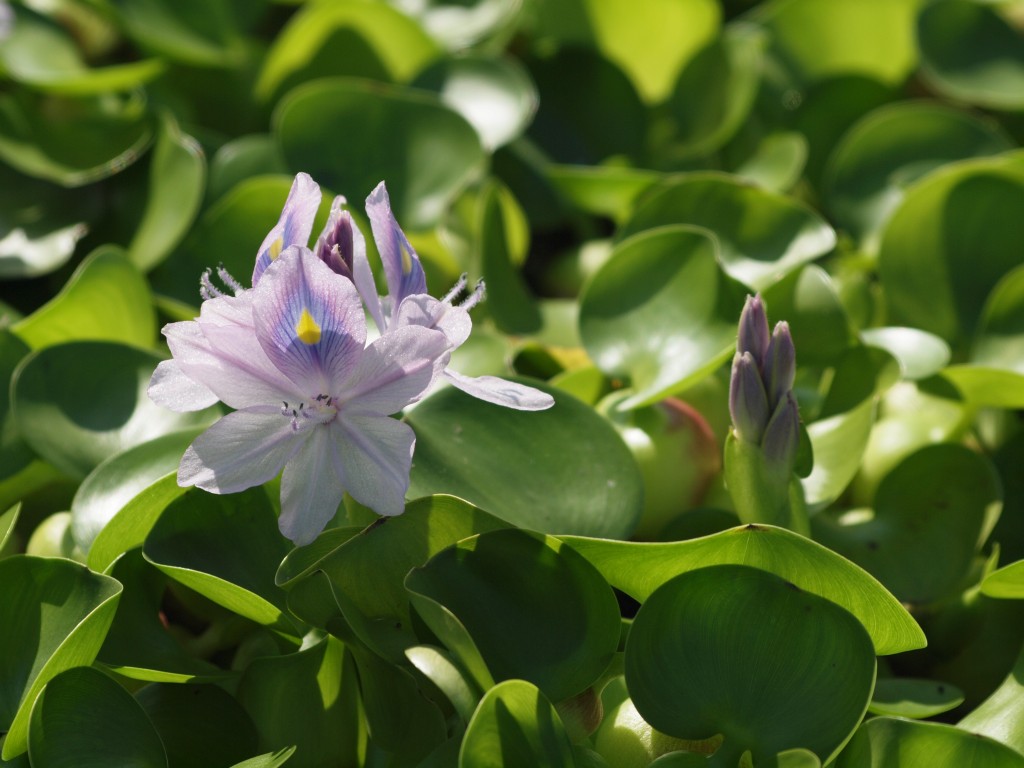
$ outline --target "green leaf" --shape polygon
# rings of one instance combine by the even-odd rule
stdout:
[[[594,214],[607,216],[620,223],[630,216],[635,202],[642,193],[662,178],[662,174],[648,170],[609,166],[553,165],[547,167],[547,176],[560,193],[583,211]]]
[[[257,751],[257,735],[253,724],[236,699],[219,686],[212,684],[180,683],[152,683],[139,690],[135,695],[159,734],[168,758],[168,768],[191,768],[202,765],[230,765],[244,759]]]
[[[438,46],[423,29],[406,15],[384,3],[367,2],[363,0],[342,0],[338,2],[308,4],[297,13],[276,37],[267,55],[254,91],[258,98],[267,101],[302,83],[319,77],[345,75],[402,83],[410,80],[441,53]]]
[[[22,173],[70,187],[80,186],[117,174],[136,160],[152,140],[152,126],[144,99],[139,92],[120,95],[106,93],[101,96],[70,98],[11,90],[0,95],[0,159]]]
[[[868,252],[877,252],[882,229],[902,200],[908,187],[925,175],[946,163],[967,158],[998,154],[1013,147],[1010,140],[996,124],[943,104],[922,102],[901,102],[884,106],[867,114],[846,132],[830,157],[822,179],[822,195],[837,224],[851,233]]]
[[[490,49],[514,33],[522,6],[515,0],[461,0],[454,2],[447,0],[428,0],[424,2],[404,0],[389,0],[391,4],[417,20],[423,29],[452,52],[461,52],[475,46],[481,49]]]
[[[523,67],[516,60],[470,54],[453,58],[441,59],[419,73],[411,85],[438,93],[443,103],[464,117],[476,130],[484,150],[490,152],[520,136],[533,117],[538,105],[537,89]]]
[[[0,515],[0,559],[8,554],[7,545],[10,540],[21,511],[21,502],[18,502]]]
[[[914,37],[914,22],[922,0],[833,0],[826,4],[811,0],[791,0],[783,3],[777,0],[759,6],[752,18],[765,26],[772,41],[772,52],[804,83],[856,73],[896,87],[910,75],[916,64],[917,54]]]
[[[872,714],[905,717],[915,719],[921,719],[931,717],[953,709],[963,703],[964,699],[963,691],[947,683],[913,678],[881,678],[876,681],[874,694],[868,708]]]
[[[770,191],[785,192],[791,189],[799,180],[804,170],[808,154],[808,141],[801,133],[794,131],[778,131],[768,135],[761,140],[752,154],[743,161],[734,171],[736,175],[762,187]]]
[[[279,147],[273,137],[268,134],[252,134],[233,139],[222,145],[214,154],[210,162],[207,189],[207,201],[218,201],[238,185],[245,183],[251,177],[265,175],[274,175],[287,176],[288,171]]]
[[[988,596],[997,598],[1018,599],[1024,598],[1024,560],[1018,560],[1003,567],[987,575],[981,585],[981,591]]]
[[[173,60],[201,67],[225,67],[240,64],[245,53],[232,9],[226,0],[113,0],[112,4],[118,13],[121,24],[129,36],[142,47]]]
[[[83,666],[66,670],[49,681],[34,705],[28,732],[29,756],[35,768],[87,768],[92,766],[129,765],[141,768],[167,768],[168,764],[161,739],[143,709],[122,686],[98,670]]]
[[[614,587],[643,603],[660,586],[677,575],[712,565],[733,564],[752,566],[779,576],[805,591],[832,601],[853,614],[868,631],[878,655],[887,655],[926,646],[926,638],[918,625],[906,610],[877,580],[859,567],[816,542],[781,528],[748,525],[701,538],[669,543],[620,542],[564,536],[560,538],[589,560]]]
[[[459,666],[452,656],[443,649],[434,646],[420,645],[407,648],[405,652],[406,656],[416,669],[425,676],[446,696],[458,715],[468,724],[482,695],[473,681]]]
[[[168,433],[208,425],[213,415],[209,410],[192,413],[174,413],[151,402],[146,393],[153,370],[160,358],[153,353],[120,344],[84,341],[58,345],[34,352],[19,365],[12,380],[12,405],[16,424],[29,446],[41,457],[68,475],[81,478],[110,456]]]
[[[170,502],[184,494],[186,490],[177,484],[177,470],[175,469],[141,491],[123,506],[106,524],[93,541],[88,553],[87,564],[96,571],[105,572],[119,555],[141,545],[156,521]]]
[[[76,44],[67,33],[54,23],[20,5],[14,5],[14,16],[0,52],[0,70],[14,81],[45,91],[74,95],[100,94],[110,91],[122,91],[138,87],[163,73],[165,64],[156,58],[91,69],[83,60]]]
[[[668,105],[677,126],[680,157],[703,156],[714,152],[731,139],[749,115],[759,88],[767,37],[762,30],[752,25],[739,23],[726,27],[723,33],[695,54],[680,73]]]
[[[71,257],[78,241],[87,233],[87,223],[96,215],[97,201],[88,196],[84,197],[52,183],[28,177],[5,165],[0,168],[0,232],[6,233],[0,238],[0,278],[31,278],[50,273],[65,264]]]
[[[936,91],[951,99],[998,110],[1018,111],[1024,108],[1024,98],[1021,94],[1024,83],[1024,42],[1017,31],[994,9],[982,3],[959,0],[942,0],[924,6],[917,21],[917,32],[921,53],[922,74]]]
[[[415,407],[406,419],[417,435],[416,455],[408,495],[414,497],[439,493],[452,493],[511,524],[544,532],[623,537],[630,535],[641,512],[642,481],[634,460],[613,427],[589,407],[554,388],[530,380],[530,384],[555,397],[555,406],[543,411],[525,412],[504,408],[478,400],[452,388],[438,392]],[[574,484],[566,484],[565,477],[575,477]]]
[[[985,768],[1019,768],[1024,765],[1023,755],[993,740],[947,724],[909,720],[890,717],[878,717],[867,721],[858,730],[836,762],[836,768],[887,768],[893,765],[926,765],[930,768],[958,768],[969,765],[985,766]]]
[[[521,679],[533,683],[550,699],[557,702],[582,692],[601,676],[618,646],[620,631],[619,611],[612,590],[592,565],[558,540],[514,529],[478,534],[432,557],[425,565],[412,570],[406,580],[408,590],[444,606],[465,627],[495,680]]]
[[[575,764],[570,740],[558,715],[548,698],[536,687],[523,680],[508,680],[492,688],[482,699],[467,728],[459,755],[459,768],[496,768],[513,765],[543,765],[552,768],[574,768]]]
[[[959,727],[974,734],[979,734],[1003,743],[1019,752],[1024,750],[1024,689],[1024,653],[1017,660],[1004,682],[983,702],[958,723]]]
[[[802,480],[806,503],[813,508],[821,508],[837,500],[857,474],[875,422],[876,406],[873,398],[868,398],[847,410],[815,421],[807,426],[807,435],[810,440],[814,457],[812,473]]]
[[[941,339],[933,335],[915,328],[899,327],[868,328],[861,332],[861,338],[866,345],[883,349],[894,357],[899,364],[902,376],[909,379],[924,379],[940,371],[950,361],[951,353],[948,345]]]
[[[294,755],[296,748],[293,746],[280,749],[273,752],[251,758],[235,764],[232,768],[279,768],[287,762]]]
[[[569,45],[591,44],[609,60],[622,68],[647,103],[660,103],[668,97],[680,71],[698,52],[713,40],[719,28],[722,11],[714,0],[656,0],[645,4],[643,12],[637,12],[636,4],[627,0],[551,0],[538,6],[540,39],[553,37],[561,43]]]
[[[327,765],[356,765],[362,724],[359,717],[358,684],[354,663],[339,641],[328,636],[294,653],[257,659],[248,666],[239,681],[237,698],[256,725],[261,750],[279,749],[293,744],[298,754],[290,764],[294,768]]]
[[[518,270],[514,267],[507,230],[517,222],[509,220],[502,199],[503,188],[489,183],[481,194],[478,206],[479,214],[479,257],[480,270],[488,288],[486,307],[499,329],[509,334],[528,334],[538,331],[541,325],[541,316],[535,302]]]
[[[198,428],[171,433],[132,447],[107,459],[88,475],[79,487],[71,504],[72,530],[76,545],[84,553],[88,554],[93,543],[108,522],[120,513],[130,501],[158,480],[176,469],[185,450],[198,433]]]
[[[0,479],[5,479],[14,475],[29,466],[34,456],[19,432],[11,408],[10,387],[0,388]],[[22,359],[29,354],[29,348],[15,335],[6,329],[0,329],[0,379],[9,382]]]
[[[143,217],[128,247],[128,258],[144,273],[166,258],[184,236],[193,222],[202,200],[205,186],[206,164],[202,151],[195,139],[183,133],[172,116],[167,112],[162,118],[153,151],[149,174],[149,187]]]
[[[680,738],[699,739],[722,733],[725,741],[716,756],[716,764],[726,765],[748,749],[756,762],[771,760],[779,751],[798,745],[812,751],[825,763],[832,758],[860,722],[871,696],[875,677],[875,659],[871,639],[856,618],[840,607],[769,572],[741,565],[718,565],[687,572],[663,584],[645,602],[634,619],[625,650],[625,674],[630,693],[639,712],[654,728]],[[750,627],[757,626],[757,643],[749,642]]]
[[[286,634],[295,635],[296,629],[286,613],[284,592],[274,583],[273,571],[291,547],[278,530],[275,515],[264,490],[260,488],[223,496],[192,488],[169,504],[147,536],[143,549],[146,559],[169,576],[233,612]]]
[[[422,91],[355,79],[329,78],[305,84],[291,91],[279,104],[273,118],[274,130],[290,168],[305,170],[321,183],[356,199],[368,194],[384,178],[397,220],[406,228],[415,231],[433,227],[457,193],[479,173],[485,157],[476,132],[465,119],[442,104],[439,98]],[[345,126],[345,141],[338,141],[337,126]]]
[[[24,752],[28,747],[27,731],[32,707],[43,686],[62,671],[75,667],[89,665],[95,657],[113,618],[122,588],[114,579],[91,572],[83,566],[64,559],[17,555],[0,560],[0,583],[19,586],[0,593],[0,622],[6,629],[0,636],[0,730],[6,731],[1,759],[8,760]],[[45,605],[53,606],[52,610],[42,610]]]
[[[647,229],[668,224],[686,224],[705,228],[715,234],[719,246],[722,269],[731,277],[756,290],[763,290],[799,267],[816,259],[832,250],[836,241],[835,232],[813,210],[794,199],[761,189],[731,175],[715,172],[680,174],[667,179],[645,196],[618,236],[620,240]]]
[[[144,559],[140,548],[135,548],[118,559],[108,574],[119,581],[124,587],[113,622],[97,655],[97,661],[121,676],[136,680],[179,683],[220,680],[232,675],[188,652],[168,629],[162,620],[163,603],[169,579]]]
[[[1021,263],[1014,217],[1024,202],[1024,158],[1016,153],[999,157],[969,160],[948,164],[911,186],[883,231],[878,258],[879,275],[885,295],[891,324],[911,326],[934,334],[949,342],[956,355],[974,334],[986,299],[1002,277]]]
[[[975,556],[998,518],[1002,501],[998,475],[988,459],[958,444],[942,444],[923,447],[903,460],[882,481],[875,496],[873,510],[854,510],[836,515],[819,515],[812,520],[815,538],[872,573],[906,605],[926,605],[953,595],[967,576]]]
[[[277,583],[290,590],[313,574],[322,573],[329,579],[335,598],[341,602],[345,617],[354,630],[369,647],[395,663],[402,661],[405,648],[418,643],[413,631],[404,579],[412,568],[422,565],[434,555],[460,540],[478,533],[505,528],[506,524],[466,502],[449,496],[434,496],[410,502],[402,515],[383,519],[352,536],[351,530],[341,535],[329,529],[311,545],[293,550],[282,562],[276,577]],[[371,581],[374,589],[364,588]]]
[[[800,364],[834,365],[855,340],[849,319],[830,275],[818,266],[811,264],[794,271],[764,292],[764,298],[773,321],[786,321],[789,325]]]
[[[11,327],[30,347],[37,349],[64,342],[92,339],[120,342],[146,348],[153,346],[156,335],[156,319],[148,286],[140,273],[129,261],[122,250],[115,246],[102,246],[91,253],[79,266],[59,293],[46,304]],[[100,306],[104,307],[102,313],[95,310]]]
[[[613,378],[627,378],[636,392],[619,406],[624,409],[648,405],[683,390],[718,368],[730,355],[735,339],[735,327],[742,305],[742,290],[720,272],[714,241],[706,231],[687,226],[672,226],[641,233],[620,243],[587,285],[580,300],[580,334],[589,355],[604,373]]]

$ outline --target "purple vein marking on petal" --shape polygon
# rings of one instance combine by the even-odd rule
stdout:
[[[394,217],[385,185],[382,181],[366,200],[366,210],[385,271],[388,288],[392,318],[396,316],[403,299],[409,295],[426,293],[426,281],[424,272],[418,256]]]
[[[264,239],[257,253],[252,280],[253,288],[257,285],[265,271],[283,250],[292,245],[307,246],[321,198],[320,188],[307,173],[298,173],[294,180],[278,221]]]

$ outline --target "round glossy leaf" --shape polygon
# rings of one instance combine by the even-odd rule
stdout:
[[[923,7],[917,22],[917,32],[922,58],[922,71],[932,86],[943,95],[955,100],[999,110],[1024,110],[1024,39],[994,9],[985,4],[966,0],[941,0]]]
[[[878,581],[861,568],[814,541],[781,528],[749,525],[692,540],[661,543],[618,542],[578,537],[560,537],[569,545],[589,560],[614,587],[643,603],[660,586],[678,575],[713,565],[732,564],[751,566],[776,575],[809,593],[820,596],[846,609],[867,629],[879,656],[925,647],[926,639],[924,633],[907,611]]]
[[[87,556],[87,563],[93,570],[104,572],[123,553],[142,544],[152,527],[169,503],[187,491],[177,484],[177,470],[176,468],[140,492],[124,505],[106,524],[93,541]]]
[[[98,97],[67,98],[12,90],[0,96],[0,159],[22,173],[68,186],[80,186],[118,173],[137,159],[152,139],[151,123],[143,98],[137,93],[120,96],[108,93]]]
[[[256,659],[246,669],[238,685],[238,700],[250,716],[260,735],[260,749],[277,749],[294,744],[298,753],[290,765],[299,768],[327,765],[352,765],[357,764],[360,726],[356,669],[339,640],[329,636],[295,653]]]
[[[93,668],[83,666],[67,670],[51,680],[35,702],[29,728],[29,755],[33,766],[40,768],[103,768],[113,765],[129,765],[139,768],[167,768],[168,764],[161,739],[146,714],[127,690],[105,674]]]
[[[403,658],[404,649],[417,643],[411,624],[408,597],[403,582],[410,569],[423,564],[432,556],[460,540],[478,533],[508,527],[505,523],[461,500],[448,496],[434,496],[409,503],[403,515],[380,519],[378,523],[332,546],[330,542],[332,534],[324,532],[313,545],[294,549],[282,562],[276,577],[277,583],[290,590],[300,581],[316,573],[324,573],[329,578],[336,600],[340,600],[346,618],[363,641],[377,652],[397,663]],[[365,589],[366,583],[373,583],[373,589]]]
[[[155,58],[105,67],[91,68],[83,61],[75,41],[58,25],[20,5],[15,5],[9,34],[5,34],[4,44],[0,49],[0,68],[10,79],[41,90],[74,95],[94,94],[135,88],[161,74],[164,69],[164,64]]]
[[[580,305],[580,335],[590,357],[607,376],[628,379],[636,393],[619,407],[628,408],[650,404],[686,388],[719,367],[730,355],[735,339],[735,326],[742,304],[742,290],[720,272],[714,242],[705,231],[690,227],[665,227],[642,233],[619,244],[585,288]]]
[[[46,304],[11,327],[28,345],[36,349],[63,342],[94,339],[124,343],[146,348],[151,347],[156,336],[156,319],[148,286],[140,273],[128,260],[121,249],[115,246],[102,246],[90,254],[75,271],[58,294]]]
[[[857,473],[875,421],[876,408],[873,398],[868,398],[849,409],[817,420],[807,426],[807,434],[811,444],[814,458],[814,465],[810,474],[802,480],[806,502],[810,508],[820,508],[838,499]]]
[[[11,410],[10,387],[0,388],[0,479],[5,479],[28,467],[34,457],[32,452],[24,441],[19,432]],[[16,336],[6,329],[0,329],[0,380],[9,381],[20,362],[29,352],[29,348]]]
[[[1021,318],[1024,311],[1024,268],[1018,267],[1007,273],[997,284],[988,298],[970,356],[976,366],[950,368],[949,376],[968,401],[976,404],[1012,407],[1024,397],[1024,323]]]
[[[136,496],[168,473],[175,471],[185,450],[198,433],[198,428],[168,434],[130,448],[107,459],[88,475],[79,487],[71,504],[72,532],[76,544],[82,552],[88,553],[94,541],[106,525]]]
[[[428,0],[390,0],[391,4],[419,21],[422,28],[451,51],[461,51],[479,43],[485,48],[492,38],[503,39],[513,32],[521,4],[516,0]]]
[[[483,402],[452,388],[440,391],[418,405],[405,419],[416,432],[417,446],[408,495],[413,497],[442,493],[451,493],[514,525],[550,533],[570,533],[618,538],[630,535],[641,512],[642,479],[630,452],[610,424],[586,405],[556,389],[531,381],[532,385],[554,396],[556,405],[544,411],[522,412]],[[566,477],[576,478],[573,484],[565,484]]]
[[[576,695],[595,682],[606,669],[619,643],[620,615],[612,590],[593,566],[558,540],[514,529],[481,534],[454,545],[411,572],[405,583],[409,590],[445,606],[467,630],[495,680],[521,679],[535,684],[554,702]]]
[[[121,676],[137,680],[180,683],[223,679],[230,674],[188,652],[175,638],[163,620],[163,602],[169,578],[143,559],[140,548],[136,548],[119,558],[108,574],[125,586],[113,622],[97,655],[97,661]]]
[[[682,70],[668,105],[677,124],[678,141],[685,156],[702,156],[716,151],[734,135],[749,115],[760,83],[763,53],[767,42],[765,32],[752,25],[736,24],[728,26],[723,34],[695,54]]]
[[[646,195],[620,233],[621,238],[655,227],[668,224],[688,224],[709,230],[717,237],[722,267],[728,275],[757,290],[766,288],[799,267],[831,251],[836,243],[835,233],[814,211],[793,199],[761,189],[727,174],[706,172],[682,175],[666,181]]]
[[[480,702],[467,728],[459,755],[458,768],[500,768],[513,765],[541,765],[553,768],[573,768],[576,764],[568,734],[550,701],[539,689],[524,680],[509,680],[491,688]]]
[[[437,92],[444,103],[464,117],[475,129],[485,150],[492,151],[519,136],[532,119],[537,107],[538,98],[536,89],[526,72],[516,60],[471,55],[440,60],[420,73],[411,85]]]
[[[879,717],[868,720],[861,726],[837,760],[836,768],[887,768],[894,765],[918,765],[933,768],[959,768],[970,765],[984,766],[988,768],[1019,768],[1024,765],[1024,756],[1009,747],[987,738],[947,724],[909,720],[890,717]]]
[[[770,134],[760,141],[752,155],[745,159],[743,163],[735,169],[735,174],[768,190],[776,192],[785,192],[791,189],[799,180],[804,170],[808,154],[808,141],[801,133],[794,131],[779,131]]]
[[[851,233],[870,251],[876,250],[881,229],[902,200],[907,187],[929,172],[948,162],[967,158],[997,154],[1013,146],[997,125],[965,112],[942,104],[921,102],[901,102],[879,108],[858,121],[844,136],[829,159],[822,182],[822,194],[837,224]]]
[[[933,335],[915,328],[897,327],[869,328],[861,332],[861,338],[866,345],[883,349],[892,355],[899,363],[902,376],[909,379],[924,379],[940,371],[950,361],[951,353],[948,345],[941,339]]]
[[[1024,202],[1024,163],[1019,155],[1012,154],[997,158],[970,160],[947,165],[913,185],[883,231],[878,260],[879,270],[891,324],[912,326],[942,337],[957,352],[973,334],[987,297],[1001,278],[1021,263],[1015,218]]]
[[[915,67],[917,56],[914,38],[914,23],[921,0],[833,0],[825,4],[812,0],[774,1],[761,6],[754,18],[766,27],[772,40],[772,51],[804,82],[851,74],[864,75],[891,85],[900,85]]]
[[[174,255],[156,267],[150,276],[154,291],[195,307],[199,302],[199,278],[205,270],[221,264],[242,283],[248,284],[260,243],[279,218],[292,182],[288,176],[266,176],[247,179],[240,183],[203,213],[190,234]]]
[[[273,571],[291,548],[279,531],[274,513],[262,487],[243,492],[229,495],[215,495],[199,489],[191,489],[170,503],[147,536],[143,549],[146,559],[169,576],[235,613],[288,634],[294,634],[296,629],[286,616],[285,594],[274,582]]]
[[[9,588],[0,593],[0,624],[6,628],[0,635],[0,730],[6,731],[1,759],[8,760],[22,753],[28,748],[27,731],[32,705],[47,682],[64,670],[92,664],[113,618],[122,588],[114,579],[91,572],[83,566],[61,558],[45,558],[17,555],[0,560],[0,584],[19,585],[17,589]]]
[[[721,9],[713,0],[647,0],[639,5],[633,0],[553,0],[539,5],[539,39],[554,37],[561,43],[593,45],[606,58],[621,67],[647,103],[662,102],[668,97],[682,66],[715,38],[720,25]]]
[[[72,255],[78,241],[86,234],[87,224],[95,215],[97,201],[88,197],[84,197],[52,183],[25,176],[6,166],[0,167],[0,232],[6,233],[0,236],[0,278],[31,278],[52,272],[67,262]]]
[[[965,402],[975,406],[996,408],[1017,409],[1024,407],[1024,375],[1014,371],[980,365],[965,364],[950,366],[942,370],[942,377],[952,383]]]
[[[440,54],[440,49],[424,30],[406,15],[383,3],[368,2],[364,0],[341,0],[334,2],[309,4],[296,13],[276,38],[269,51],[255,88],[257,97],[266,101],[301,83],[320,77],[341,75],[365,77],[380,81],[407,82]]]
[[[922,448],[903,460],[881,482],[875,497],[873,510],[855,510],[837,517],[818,515],[812,522],[816,539],[865,568],[890,589],[897,598],[909,605],[925,605],[948,596],[961,587],[978,550],[987,537],[1001,509],[1001,490],[997,473],[988,459],[960,445],[942,444]]]
[[[623,221],[631,214],[634,203],[641,193],[661,179],[662,175],[649,170],[615,167],[576,165],[550,165],[547,171],[547,176],[559,191],[581,209],[589,213],[607,216],[619,222]]]
[[[420,645],[406,649],[405,654],[409,661],[445,695],[459,716],[468,723],[471,718],[482,694],[468,674],[463,672],[451,654],[435,646]]]
[[[245,54],[233,8],[227,0],[115,0],[112,4],[118,13],[121,24],[129,36],[142,47],[170,59],[192,65],[221,68],[240,64]]]
[[[210,162],[207,197],[211,201],[218,201],[236,186],[254,176],[269,175],[287,176],[288,171],[279,147],[273,137],[268,134],[251,134],[234,139],[222,145],[213,156]]]
[[[71,477],[84,477],[105,459],[126,449],[168,433],[209,424],[213,415],[209,411],[181,414],[172,412],[153,403],[146,393],[152,373],[160,358],[155,354],[124,345],[100,342],[74,342],[46,348],[27,357],[16,370],[12,383],[12,404],[16,423],[25,440],[38,455]]]
[[[881,678],[877,680],[871,703],[868,708],[872,714],[906,717],[916,719],[932,717],[955,708],[964,701],[963,691],[947,683],[913,678]]]
[[[142,271],[147,271],[165,259],[187,232],[197,213],[205,188],[206,164],[202,151],[195,139],[182,132],[173,118],[167,113],[161,122],[153,151],[149,173],[149,187],[142,219],[128,247],[128,258]]]
[[[429,228],[436,224],[452,199],[480,170],[484,157],[476,132],[465,119],[442,104],[437,97],[421,91],[354,79],[332,78],[309,83],[294,89],[279,105],[274,116],[274,130],[290,168],[306,171],[323,184],[358,200],[385,179],[395,215],[404,227],[415,231]]]
[[[1024,681],[1024,654],[1018,659],[1004,681],[991,695],[964,718],[958,725],[969,732],[989,737],[1009,746],[1020,752],[1024,747]]]
[[[294,754],[297,748],[293,747],[288,747],[269,753],[251,758],[235,764],[232,768],[279,768],[287,762]]]
[[[874,649],[862,625],[847,611],[768,572],[740,565],[723,565],[699,569],[674,578],[653,593],[636,614],[625,649],[625,671],[628,688],[639,713],[656,729],[679,738],[700,739],[721,733],[724,737],[721,753],[737,756],[750,749],[755,762],[771,760],[781,750],[802,747],[813,752],[826,763],[859,724],[870,698],[875,676]],[[757,643],[749,642],[750,627],[757,627]]]
[[[851,323],[844,308],[833,280],[825,271],[816,265],[806,265],[769,288],[763,295],[773,321],[786,321],[789,325],[800,364],[834,365],[850,346],[854,339]]]
[[[135,696],[159,734],[168,758],[168,768],[191,768],[202,765],[231,765],[257,752],[258,737],[252,722],[236,699],[219,686],[213,684],[179,683],[152,683],[139,690]]]

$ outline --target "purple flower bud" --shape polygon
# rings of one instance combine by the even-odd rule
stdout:
[[[767,397],[756,362],[748,350],[734,356],[730,386],[729,403],[730,412],[735,431],[738,437],[748,442],[760,444],[770,416]]]
[[[759,294],[753,297],[748,296],[740,317],[737,344],[737,353],[750,352],[759,370],[763,370],[770,339],[768,320],[762,299]]]
[[[786,393],[792,390],[796,374],[795,350],[788,323],[781,321],[775,327],[767,349],[767,354],[763,369],[765,385],[770,409],[775,410],[782,401]]]
[[[800,438],[798,408],[791,392],[787,392],[783,400],[775,410],[764,432],[762,450],[766,462],[771,469],[788,477],[793,470]]]
[[[353,259],[354,255],[353,226],[351,215],[340,207],[345,201],[343,197],[338,197],[333,202],[328,221],[316,244],[315,250],[316,256],[336,273],[353,281]]]

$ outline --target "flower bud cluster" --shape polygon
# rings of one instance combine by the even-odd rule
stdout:
[[[736,353],[733,360],[730,388],[729,405],[734,431],[738,439],[760,446],[768,466],[786,474],[792,471],[799,442],[799,413],[792,391],[795,375],[795,350],[788,324],[784,321],[777,323],[771,334],[762,298],[758,295],[747,299],[740,319]]]

